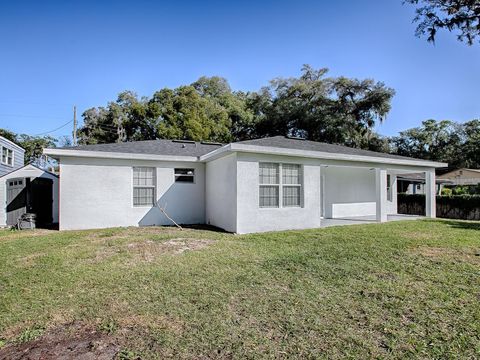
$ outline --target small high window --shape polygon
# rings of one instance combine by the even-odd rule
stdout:
[[[177,182],[194,183],[195,171],[193,168],[175,168],[174,171],[175,178],[175,182]]]
[[[156,185],[155,168],[147,167],[133,167],[133,206],[151,206],[155,205],[155,191]]]

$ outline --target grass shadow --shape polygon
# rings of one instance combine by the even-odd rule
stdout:
[[[422,221],[431,222],[435,222],[439,220],[453,228],[461,229],[474,230],[480,231],[480,221],[457,220],[447,219],[440,219],[440,218],[436,220],[430,220],[426,219]]]

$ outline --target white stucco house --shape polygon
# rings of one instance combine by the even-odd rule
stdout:
[[[166,225],[171,223],[154,204],[159,203],[178,224],[210,224],[231,232],[244,233],[321,227],[325,219],[364,217],[369,215],[380,222],[387,221],[390,214],[396,214],[396,177],[401,173],[425,172],[426,190],[426,216],[435,218],[435,167],[446,167],[447,164],[410,158],[281,136],[225,144],[168,140],[160,140],[79,146],[67,148],[44,149],[44,153],[58,160],[60,169],[59,218],[59,229],[87,229],[126,226]]]

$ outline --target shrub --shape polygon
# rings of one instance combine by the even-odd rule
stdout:
[[[451,188],[442,188],[441,193],[442,196],[451,196],[453,193]]]

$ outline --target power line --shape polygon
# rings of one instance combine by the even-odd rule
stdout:
[[[33,136],[39,136],[48,134],[56,131],[61,129],[74,121],[72,120],[74,119],[70,120],[66,123],[57,128],[54,129],[46,132],[40,133]]]
[[[33,118],[41,118],[46,119],[44,118],[57,119],[65,119],[62,117],[42,116],[38,115],[30,115],[12,114],[0,114],[0,116],[7,117],[16,117]]]

